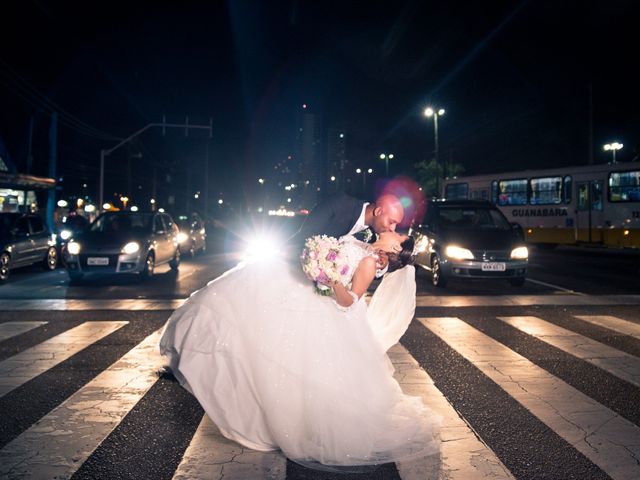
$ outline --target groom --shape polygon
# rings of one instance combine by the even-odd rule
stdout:
[[[314,208],[300,228],[292,238],[295,244],[302,245],[306,238],[316,235],[326,235],[338,238],[344,235],[353,235],[357,237],[359,233],[365,232],[369,229],[377,234],[388,231],[395,231],[397,225],[402,222],[404,215],[404,209],[400,201],[396,196],[389,194],[382,195],[374,202],[364,202],[344,193],[338,193],[329,198],[325,202],[318,205]],[[364,238],[363,241],[375,240],[371,234],[370,239]]]

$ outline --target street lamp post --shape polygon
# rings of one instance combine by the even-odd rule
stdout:
[[[385,176],[388,177],[389,175],[389,160],[391,160],[394,158],[394,154],[388,154],[382,153],[378,156],[381,160],[385,160]]]
[[[611,151],[612,153],[612,163],[616,164],[616,151],[621,149],[623,148],[623,144],[617,142],[613,142],[609,144],[605,144],[603,147],[605,151]]]
[[[438,118],[445,114],[445,110],[441,108],[437,110],[431,107],[427,107],[424,111],[425,117],[433,117],[434,121],[434,153],[436,165],[439,167],[440,166],[439,157],[439,151],[438,128]],[[436,179],[436,189],[439,196],[439,173]]]

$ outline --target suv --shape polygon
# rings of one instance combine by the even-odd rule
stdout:
[[[516,224],[510,224],[506,218],[494,205],[485,201],[463,200],[439,200],[428,203],[425,221],[411,232],[415,237],[418,253],[416,263],[430,272],[433,286],[444,287],[449,279],[456,277],[465,278],[507,279],[515,286],[522,286],[525,280],[528,263],[528,251],[524,241],[522,229]]]
[[[9,277],[10,270],[19,267],[27,266],[41,262],[45,270],[55,270],[58,260],[55,238],[47,229],[41,217],[35,214],[27,214],[16,212],[1,212],[0,217],[0,282],[6,282]]]

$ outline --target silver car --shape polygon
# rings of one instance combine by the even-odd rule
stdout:
[[[120,211],[103,213],[87,229],[70,240],[65,251],[65,262],[70,279],[76,281],[89,274],[105,274],[138,273],[144,278],[151,277],[157,265],[168,263],[173,270],[177,270],[180,263],[180,251],[178,241],[178,229],[171,217],[165,213]]]

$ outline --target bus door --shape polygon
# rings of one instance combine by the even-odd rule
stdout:
[[[603,186],[604,182],[601,180],[590,180],[576,183],[576,206],[577,204],[575,227],[576,242],[603,243],[602,229],[603,225],[603,205],[604,197]]]

